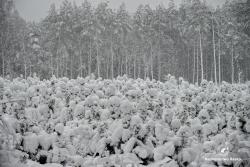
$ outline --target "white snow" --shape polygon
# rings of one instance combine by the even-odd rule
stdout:
[[[246,158],[250,156],[249,148],[250,130],[249,97],[249,88],[244,84],[230,84],[223,82],[220,86],[203,80],[201,86],[190,84],[181,78],[177,81],[174,77],[168,75],[168,82],[158,82],[153,80],[133,79],[122,77],[111,80],[94,79],[93,77],[72,79],[54,77],[49,80],[40,81],[37,77],[30,77],[26,80],[21,78],[12,80],[0,79],[4,82],[5,100],[8,100],[7,96],[15,96],[25,98],[25,103],[18,102],[6,104],[5,112],[1,106],[0,137],[0,152],[1,156],[0,163],[9,163],[8,159],[12,160],[14,164],[18,164],[30,167],[94,166],[107,164],[111,165],[146,164],[153,167],[164,166],[168,167],[189,166],[212,166],[212,164],[199,157],[203,156],[221,155],[221,150],[228,150]],[[44,160],[47,164],[39,164]],[[225,162],[220,162],[221,167]]]

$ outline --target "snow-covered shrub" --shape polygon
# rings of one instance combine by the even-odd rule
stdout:
[[[163,119],[166,123],[170,124],[174,114],[173,111],[165,109],[163,113]]]
[[[166,157],[168,156],[172,156],[174,154],[175,148],[173,143],[171,142],[167,142],[169,143],[165,143],[164,145],[161,145],[155,148],[154,151],[154,160],[157,161],[162,160]]]
[[[37,135],[33,133],[28,133],[25,137],[24,135],[23,143],[23,147],[24,151],[28,152],[26,153],[31,153],[35,154],[37,151],[39,144],[39,139]]]
[[[155,126],[155,135],[157,140],[162,143],[167,140],[168,134],[169,136],[169,131],[168,127],[162,125],[158,123],[156,123]]]
[[[203,161],[200,156],[221,153],[222,149],[228,151],[232,156],[238,154],[242,157],[249,158],[249,136],[250,132],[249,95],[250,90],[247,84],[231,84],[224,82],[220,85],[216,85],[211,82],[203,80],[200,85],[190,84],[182,78],[177,79],[169,75],[164,82],[147,79],[131,79],[125,76],[110,80],[96,79],[92,77],[72,79],[53,77],[49,80],[41,80],[37,77],[30,77],[26,79],[18,78],[12,81],[5,79],[0,79],[4,86],[3,99],[7,101],[14,97],[23,98],[23,102],[5,102],[1,104],[0,113],[1,120],[5,120],[5,124],[0,124],[0,152],[2,156],[7,146],[12,145],[8,151],[16,154],[5,154],[15,164],[22,163],[28,166],[93,166],[97,163],[109,165],[130,163],[143,164],[149,166],[165,166],[169,167],[186,166],[213,166],[211,162]],[[218,162],[219,166],[236,165],[232,162]],[[3,135],[6,129],[12,135]],[[38,163],[47,163],[43,165]]]
[[[64,129],[64,125],[62,123],[58,123],[55,127],[55,131],[59,134],[63,134]]]
[[[209,121],[210,117],[208,112],[206,111],[208,110],[203,109],[199,112],[198,117],[200,120],[202,124],[207,123]]]
[[[81,104],[77,104],[74,109],[73,112],[74,117],[76,118],[76,117],[80,119],[82,119],[84,117],[85,113],[84,109],[84,105],[80,103]]]
[[[171,125],[172,131],[173,129],[176,133],[178,131],[181,126],[181,121],[178,119],[176,118],[171,121]]]

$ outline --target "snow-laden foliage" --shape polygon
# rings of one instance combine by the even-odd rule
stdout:
[[[6,166],[26,166],[30,167],[37,166],[57,167],[66,166],[71,167],[104,166],[115,166],[132,164],[155,167],[162,166],[172,167],[185,166],[195,167],[204,166],[249,165],[250,149],[250,86],[246,84],[229,84],[225,82],[218,86],[204,80],[199,87],[185,81],[179,82],[172,76],[165,82],[158,82],[154,80],[130,79],[124,76],[111,80],[94,79],[89,77],[72,80],[65,78],[53,78],[41,81],[36,77],[26,79],[18,78],[12,81],[5,79],[1,79],[4,89],[1,103],[0,142],[1,165]],[[225,158],[233,157],[242,159],[237,161],[224,160],[218,161],[211,158]],[[16,96],[22,100],[15,101]]]

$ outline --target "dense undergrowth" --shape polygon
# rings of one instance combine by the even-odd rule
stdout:
[[[127,165],[132,164],[156,167],[160,166],[169,167],[188,166],[192,167],[237,166],[246,166],[250,164],[250,84],[231,84],[224,82],[220,85],[216,85],[212,82],[204,81],[199,86],[191,84],[181,78],[177,80],[170,75],[167,81],[163,82],[122,77],[111,80],[96,79],[92,77],[72,79],[64,78],[53,78],[42,81],[35,77],[26,79],[18,78],[11,80],[1,78],[2,91],[0,131],[0,161],[2,166],[39,166],[56,167],[65,166],[69,167],[112,166]]]

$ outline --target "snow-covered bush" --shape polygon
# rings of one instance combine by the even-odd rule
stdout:
[[[250,107],[249,84],[231,84],[223,82],[220,86],[205,80],[199,85],[190,84],[182,78],[177,79],[169,75],[164,82],[146,79],[131,79],[125,76],[110,80],[96,79],[92,77],[72,79],[53,77],[49,80],[40,81],[38,77],[30,77],[26,79],[19,78],[11,80],[1,79],[2,86],[4,86],[0,111],[0,118],[5,121],[0,122],[0,162],[16,164],[31,166],[73,166],[94,166],[98,164],[107,165],[123,165],[127,163],[142,164],[146,166],[164,166],[168,167],[189,166],[213,166],[213,161],[203,161],[201,156],[217,154],[227,151],[232,155],[249,158],[250,122],[250,116],[249,111]],[[219,166],[234,165],[234,162],[218,162]],[[15,97],[21,98],[22,101],[10,101]],[[5,160],[9,158],[10,162]]]

